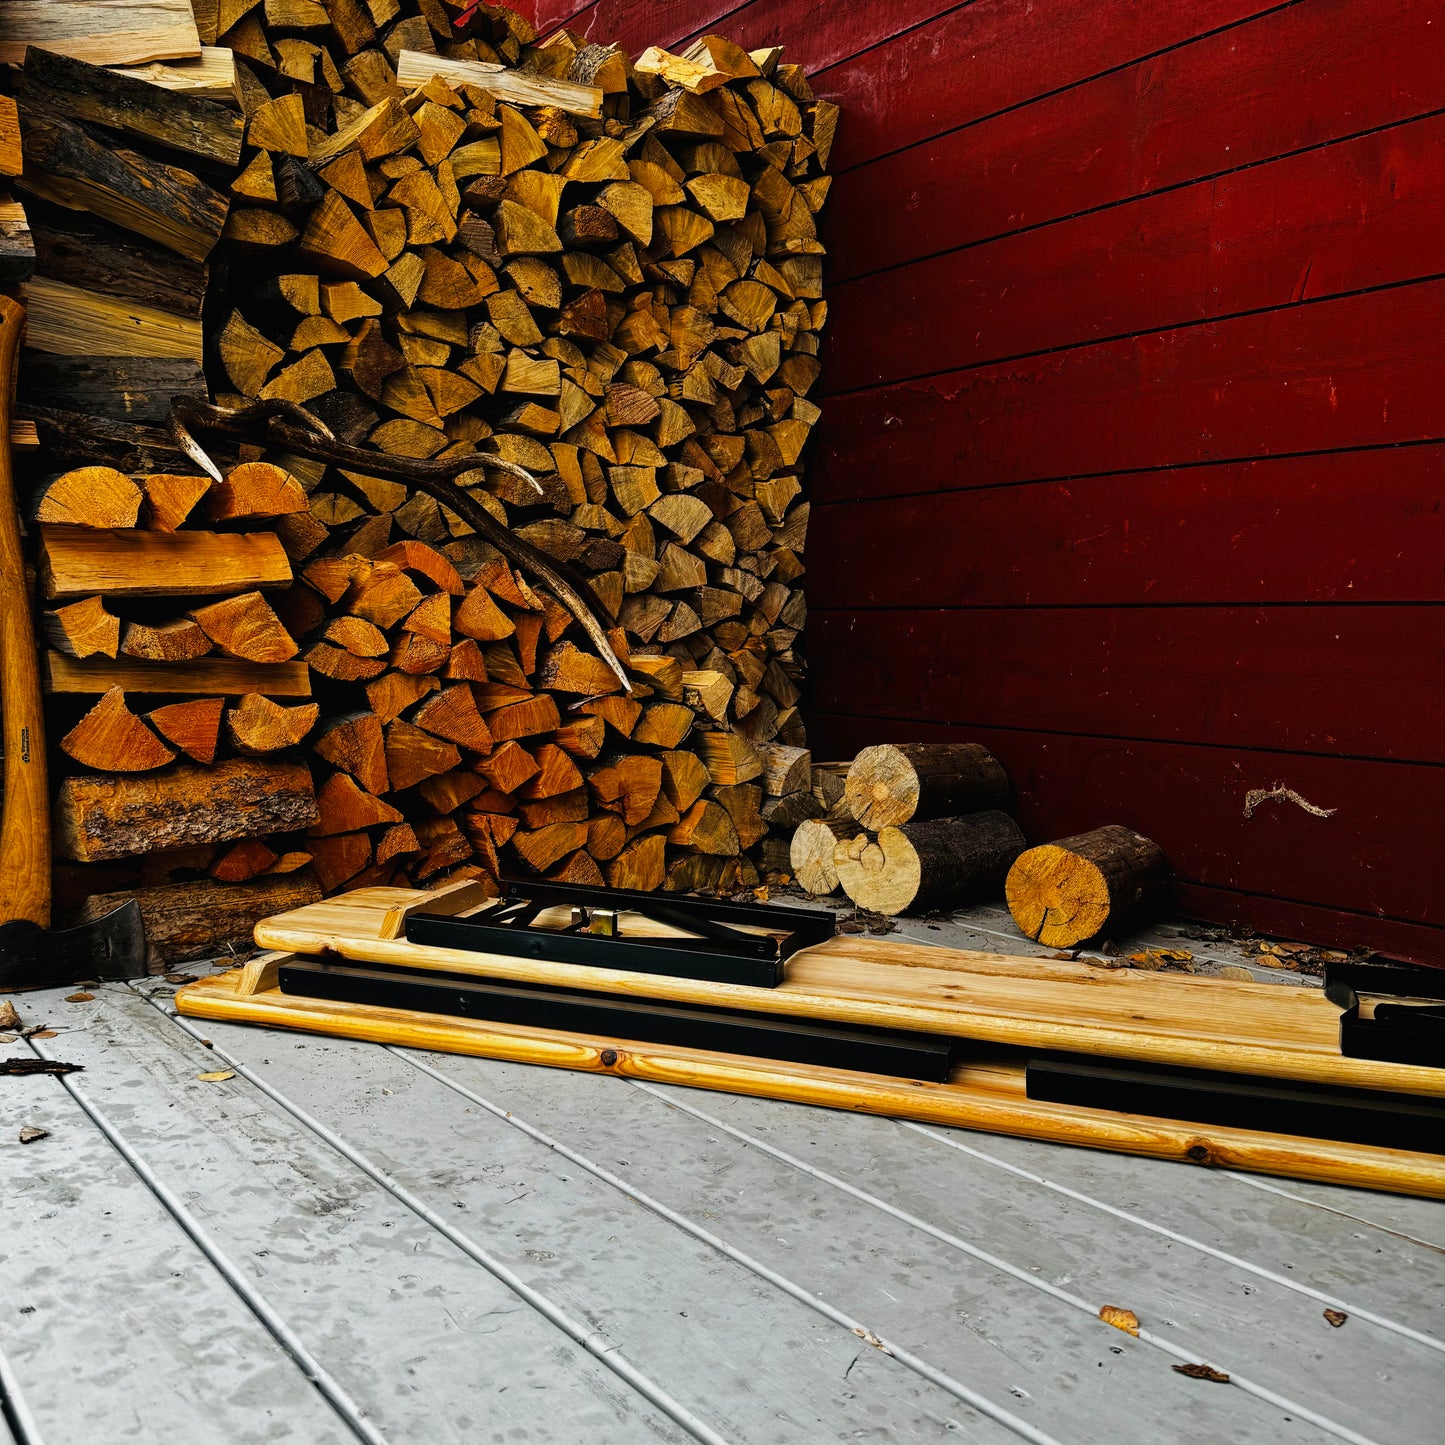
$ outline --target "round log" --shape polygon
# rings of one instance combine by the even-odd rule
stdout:
[[[849,898],[860,908],[891,916],[907,910],[922,912],[959,907],[997,894],[1010,868],[1027,844],[1014,819],[1000,811],[986,811],[955,818],[910,821],[899,827],[884,827],[870,843],[863,834],[838,848],[835,857],[837,876]]]
[[[835,851],[840,841],[846,842],[858,834],[858,829],[849,821],[808,819],[799,824],[792,837],[789,856],[791,870],[798,885],[811,895],[824,896],[833,893],[840,885],[835,859]]]
[[[1022,933],[1048,947],[1068,948],[1104,933],[1117,931],[1159,894],[1167,878],[1167,866],[1162,850],[1149,839],[1121,825],[1112,825],[1027,850],[1016,860],[1008,876],[1005,891],[1010,912]]]
[[[880,745],[859,752],[848,772],[844,797],[849,814],[864,828],[875,831],[917,819],[955,817],[994,807],[1006,798],[1009,784],[1003,768],[986,748],[972,743]]]

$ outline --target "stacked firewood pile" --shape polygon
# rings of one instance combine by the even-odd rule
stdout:
[[[324,717],[311,738],[323,818],[310,845],[322,886],[518,872],[634,888],[733,888],[759,881],[754,849],[780,803],[812,786],[799,713],[802,548],[808,519],[798,465],[817,410],[809,401],[824,310],[815,214],[823,202],[834,108],[814,101],[800,70],[711,38],[684,58],[651,51],[637,61],[560,32],[541,47],[519,16],[487,5],[443,42],[460,5],[377,25],[352,7],[335,6],[301,39],[249,12],[236,51],[248,132],[227,229],[229,264],[213,368],[222,402],[283,401],[305,406],[343,442],[418,461],[479,452],[513,469],[479,468],[461,480],[491,518],[579,582],[606,631],[600,640],[526,556],[494,545],[434,495],[364,471],[274,454],[307,488],[309,509],[280,528],[301,582],[282,610],[312,672]],[[314,80],[293,73],[302,49],[315,60]]]
[[[828,895],[841,888],[859,908],[887,915],[953,908],[1002,894],[1006,875],[1027,845],[1016,821],[1003,809],[1009,793],[1009,781],[999,762],[981,744],[883,744],[865,749],[848,766],[831,769],[831,788],[814,799],[816,816],[799,823],[790,842],[790,865],[798,885],[811,894]]]

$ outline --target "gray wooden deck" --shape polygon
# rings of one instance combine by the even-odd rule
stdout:
[[[38,993],[16,999],[26,1024],[48,1021],[56,1037],[6,1045],[85,1065],[68,1078],[0,1078],[0,1442],[107,1445],[111,1442],[373,1442],[934,1440],[1108,1442],[1439,1441],[1445,1412],[1445,1206],[629,1081],[182,1020],[169,1011],[169,987],[101,987],[87,1004]],[[950,923],[905,925],[919,941],[1032,952],[1002,914],[985,908]],[[1244,961],[1233,945],[1186,943],[1204,968]],[[1104,1303],[1136,1311],[1137,1339],[1096,1318]],[[1197,1361],[1229,1372],[1228,1385],[1185,1377],[1171,1367]],[[48,1128],[49,1138],[19,1145],[24,1124]],[[208,1084],[196,1075],[224,1068],[236,1077]]]

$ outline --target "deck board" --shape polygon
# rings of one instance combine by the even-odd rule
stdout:
[[[174,1188],[184,1191],[191,1210],[246,1265],[253,1282],[388,1440],[465,1438],[484,1427],[509,1440],[550,1441],[560,1429],[582,1438],[648,1425],[648,1438],[672,1441],[688,1438],[625,1386],[409,1209],[241,1078],[201,1084],[196,1075],[220,1067],[212,1051],[125,989],[106,989],[85,1010],[91,1026],[67,1036],[65,1057],[86,1066],[87,1089],[138,1152]]]
[[[60,1081],[40,1076],[3,1079],[6,1120],[48,1128],[51,1137],[22,1147],[7,1126],[0,1159],[6,1201],[0,1243],[0,1298],[5,1301],[3,1347],[23,1400],[47,1445],[89,1441],[216,1440],[245,1444],[282,1441],[303,1445],[343,1445],[356,1439],[84,1113]],[[33,995],[21,1001],[25,1018],[43,1017],[76,1008]],[[79,1035],[68,1032],[52,1042],[65,1059]]]
[[[1445,1204],[1227,1172],[690,1089],[174,1018],[160,981],[134,988],[108,984],[82,1005],[46,993],[16,999],[26,1023],[46,1019],[59,1034],[38,1047],[87,1067],[70,1081],[115,1132],[119,1150],[55,1078],[0,1079],[6,1120],[50,1127],[51,1138],[20,1147],[7,1121],[0,1157],[7,1206],[0,1244],[0,1297],[34,1313],[5,1315],[0,1376],[35,1422],[10,1433],[0,1410],[0,1445],[124,1440],[311,1441],[466,1442],[496,1440],[807,1442],[826,1439],[1122,1442],[1190,1440],[1428,1442],[1445,1406]],[[1044,955],[995,910],[947,920],[900,920],[899,936],[922,943]],[[1299,988],[1316,982],[1265,968],[1233,942],[1185,942],[1203,973],[1234,963]],[[324,1369],[360,1426],[312,1383],[236,1283]],[[1210,1360],[1236,1377],[1229,1387],[1182,1378],[1169,1367],[1183,1356]],[[1113,1332],[1090,1313],[1102,1302],[1135,1309],[1144,1337]],[[231,1281],[176,1222],[178,1212],[230,1261]],[[1134,945],[1178,946],[1168,925],[1135,936]],[[207,1085],[195,1074],[231,1065],[239,1077]],[[1322,1319],[1327,1303],[1351,1315],[1339,1330]]]

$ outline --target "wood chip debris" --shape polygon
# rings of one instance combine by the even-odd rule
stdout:
[[[83,1070],[84,1066],[33,1057],[23,1058],[0,1059],[0,1075],[26,1076],[31,1075],[60,1075]]]
[[[20,1129],[18,1137],[21,1144],[28,1144],[36,1142],[49,1136],[49,1131],[38,1126],[26,1125]]]
[[[0,1029],[20,1029],[21,1021],[13,1003],[8,1000],[0,1002]]]
[[[1171,1368],[1176,1372],[1191,1378],[1220,1383],[1229,1383],[1231,1378],[1229,1374],[1204,1363],[1175,1364]]]
[[[1323,1312],[1324,1319],[1334,1328],[1339,1328],[1350,1318],[1346,1312],[1331,1308],[1326,1308]]]
[[[1137,1316],[1132,1310],[1112,1305],[1103,1305],[1098,1312],[1099,1318],[1113,1327],[1136,1337],[1139,1335],[1139,1321]]]

